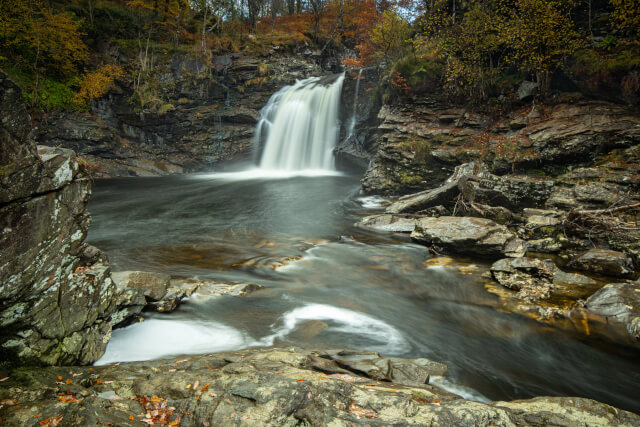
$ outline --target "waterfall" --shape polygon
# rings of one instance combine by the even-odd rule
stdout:
[[[359,71],[356,83],[352,115],[350,120],[348,134],[346,139],[348,140],[352,138],[353,136],[357,119],[357,105],[358,95],[361,77],[363,70],[361,67]]]
[[[338,138],[339,130],[338,113],[344,74],[325,77],[315,77],[298,81],[292,86],[286,86],[272,96],[261,112],[261,116],[256,129],[255,142],[257,149],[263,147],[259,163],[261,169],[289,171],[297,171],[313,169],[334,170],[333,150]]]

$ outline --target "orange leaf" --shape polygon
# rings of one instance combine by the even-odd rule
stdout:
[[[43,414],[41,413],[39,414],[38,414],[32,417],[34,418],[38,418],[43,416]]]
[[[59,380],[62,380],[64,378],[61,376],[57,376],[58,381]]]
[[[66,384],[71,384],[72,383],[72,379],[68,379],[64,382],[66,382]]]
[[[206,392],[208,390],[210,383],[208,383],[202,387],[201,390],[202,392]]]
[[[131,420],[135,420],[134,416],[129,416],[130,421]]]
[[[96,382],[97,385],[101,385],[103,383],[102,380],[98,379]]]

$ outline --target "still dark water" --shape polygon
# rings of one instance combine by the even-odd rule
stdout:
[[[173,354],[213,352],[268,345],[371,349],[389,356],[424,357],[445,363],[451,368],[447,380],[435,379],[453,391],[478,400],[516,399],[540,395],[564,395],[589,397],[640,413],[640,353],[587,341],[582,337],[546,327],[528,319],[496,311],[496,297],[486,291],[479,266],[464,263],[462,269],[428,263],[431,256],[425,247],[411,243],[406,236],[371,234],[353,226],[359,218],[383,209],[376,199],[359,197],[359,175],[264,178],[241,174],[98,180],[90,206],[93,219],[88,241],[106,251],[115,270],[163,271],[175,276],[259,284],[266,288],[244,297],[192,297],[172,313],[150,315],[145,322],[116,331],[101,363],[158,358]]]

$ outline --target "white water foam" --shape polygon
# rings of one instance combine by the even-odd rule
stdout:
[[[94,365],[104,365],[117,362],[124,362],[150,360],[181,354],[199,354],[235,350],[248,347],[257,344],[249,337],[235,329],[216,322],[203,322],[170,320],[150,319],[143,322],[131,325],[124,328],[115,330],[103,356]]]
[[[376,209],[384,207],[388,204],[387,200],[381,197],[377,196],[368,196],[362,197],[356,199],[362,206],[363,208],[368,209]]]
[[[299,323],[309,320],[321,320],[329,322],[329,328],[323,333],[338,333],[351,334],[373,343],[367,347],[380,352],[400,354],[408,351],[410,346],[402,334],[395,328],[370,316],[350,310],[322,304],[310,304],[282,314],[282,326],[274,328],[274,333],[257,340],[238,330],[217,322],[200,322],[192,321],[151,319],[120,329],[115,330],[103,356],[94,365],[104,365],[119,362],[143,361],[184,354],[198,354],[237,350],[250,347],[265,346],[273,346],[276,339],[286,339]]]
[[[449,392],[460,396],[467,400],[470,400],[485,403],[491,401],[473,388],[457,384],[443,377],[439,376],[431,376],[429,382],[429,383],[444,390]]]
[[[257,168],[254,168],[243,171],[229,172],[219,172],[199,174],[190,175],[190,178],[197,179],[216,179],[230,181],[257,180],[270,180],[287,179],[297,177],[310,177],[333,176],[343,176],[344,174],[335,170],[321,169],[286,170],[267,169]]]
[[[274,340],[278,338],[283,339],[296,328],[299,323],[310,320],[321,320],[329,322],[329,327],[325,333],[333,332],[351,334],[364,338],[377,344],[369,346],[377,351],[385,353],[402,353],[408,351],[410,345],[401,333],[395,328],[381,321],[367,315],[346,309],[323,304],[310,304],[287,312],[282,316],[283,324],[274,334],[263,338],[260,343],[267,346],[273,345]]]

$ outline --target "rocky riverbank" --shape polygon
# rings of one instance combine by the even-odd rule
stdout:
[[[0,416],[6,425],[116,425],[120,426],[165,425],[201,426],[237,424],[246,425],[447,425],[468,426],[491,425],[509,426],[522,425],[541,426],[550,424],[568,426],[599,425],[633,426],[640,423],[638,415],[584,398],[545,397],[507,402],[500,401],[484,403],[464,399],[433,384],[448,370],[445,365],[425,359],[385,358],[374,352],[339,350],[310,351],[294,348],[249,350],[98,367],[54,367],[41,369],[23,368],[0,373]]]
[[[431,97],[392,106],[384,106],[378,116],[377,151],[362,181],[364,192],[371,194],[403,195],[386,208],[386,213],[364,219],[359,225],[381,231],[411,233],[412,240],[426,245],[437,255],[450,253],[495,261],[486,275],[503,290],[488,282],[487,287],[499,296],[508,310],[533,317],[543,322],[577,329],[581,332],[633,346],[640,346],[640,283],[634,282],[640,267],[640,228],[636,225],[640,197],[640,115],[637,111],[615,104],[578,98],[571,105],[559,98],[547,105],[529,105],[498,119],[461,108],[452,108]]]

